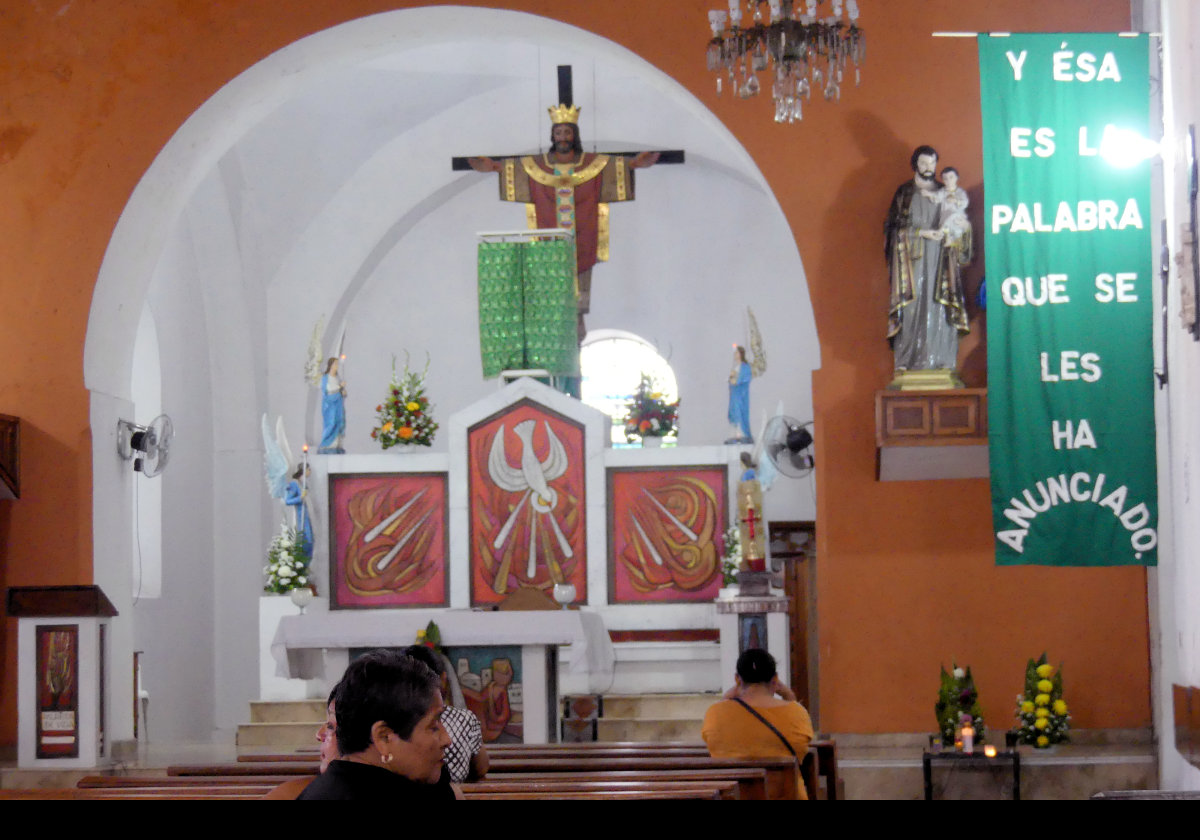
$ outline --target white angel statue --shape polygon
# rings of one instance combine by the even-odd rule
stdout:
[[[313,546],[313,532],[311,518],[307,503],[308,466],[306,461],[300,465],[295,464],[285,432],[282,417],[277,418],[275,434],[272,435],[267,415],[263,414],[261,423],[264,446],[265,476],[269,492],[272,497],[280,500],[293,510],[293,524],[306,551],[311,559]]]

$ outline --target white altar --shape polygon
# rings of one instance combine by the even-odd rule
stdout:
[[[657,449],[609,448],[610,418],[531,379],[520,379],[446,419],[447,451],[328,455],[310,459],[309,502],[317,531],[312,570],[320,595],[301,617],[285,599],[263,598],[260,610],[262,698],[271,699],[322,698],[344,669],[350,648],[410,645],[430,619],[438,623],[446,646],[520,645],[529,676],[541,681],[523,686],[528,721],[545,720],[556,710],[558,694],[648,693],[720,691],[729,677],[720,664],[715,597],[720,575],[691,582],[692,590],[674,590],[668,585],[641,601],[619,587],[629,558],[618,551],[617,538],[635,541],[650,573],[681,567],[680,554],[713,544],[729,520],[725,508],[741,469],[738,457],[743,447],[699,446]],[[329,533],[331,520],[347,506],[333,490],[349,481],[417,475],[445,482],[444,502],[429,507],[428,518],[399,528],[424,533],[435,521],[444,540],[436,573],[442,575],[425,604],[395,604],[380,610],[331,596],[342,582],[336,555],[347,543]],[[525,417],[507,414],[518,409],[536,413],[535,447],[553,424],[577,475],[548,479],[560,506],[534,514],[528,494],[518,489],[502,500],[493,521],[497,532],[474,538],[471,531],[482,521],[472,508],[480,494],[494,491],[489,458],[471,485],[471,451],[490,453],[494,448],[489,425],[508,424],[510,439],[496,457],[515,468],[524,447],[511,435]],[[511,568],[519,571],[521,586],[548,586],[545,576],[551,564],[578,587],[577,611],[488,611],[489,598],[511,595],[512,585],[494,597],[487,587],[505,577],[494,569],[480,576],[472,558],[479,546],[517,546]],[[647,470],[672,477],[704,469],[706,485],[694,479],[698,499],[709,498],[689,512],[673,505],[671,493],[650,488],[618,494],[618,483]],[[614,500],[636,498],[649,505],[636,516],[618,513]],[[505,535],[535,521],[547,528],[537,542],[528,531],[518,537]],[[526,732],[525,738],[553,739],[553,726],[539,724]],[[656,528],[661,535],[682,535],[644,550]],[[421,561],[400,552],[389,568]],[[388,523],[380,519],[363,527],[374,536]],[[543,469],[546,456],[540,448],[530,467]],[[397,496],[387,509],[402,507],[411,496]]]
[[[558,690],[558,646],[566,646],[567,672],[584,678],[590,691],[603,692],[612,682],[615,651],[600,616],[584,610],[513,611],[509,612],[465,610],[345,610],[332,612],[314,612],[281,618],[271,646],[277,676],[322,681],[330,688],[346,669],[351,648],[406,647],[431,620],[437,622],[445,647],[463,647],[509,645],[521,647],[525,743],[545,743],[557,740]]]

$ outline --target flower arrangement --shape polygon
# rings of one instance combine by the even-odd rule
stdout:
[[[271,542],[264,571],[267,577],[264,591],[283,595],[294,589],[310,588],[309,574],[310,554],[305,548],[297,530],[289,527],[285,524]]]
[[[1056,669],[1047,662],[1047,657],[1044,652],[1038,660],[1030,659],[1027,664],[1024,693],[1017,696],[1017,707],[1015,713],[1018,725],[1016,729],[1020,743],[1027,744],[1044,749],[1069,739],[1070,714],[1067,705],[1062,697],[1063,689],[1061,665]]]
[[[722,558],[723,586],[729,586],[737,582],[737,576],[742,558],[742,552],[740,542],[740,531],[736,524],[725,530],[724,537],[724,548]]]
[[[656,437],[664,437],[676,431],[679,401],[667,403],[660,392],[654,389],[654,385],[648,374],[642,373],[640,381],[629,403],[624,429],[627,440],[631,441],[635,438]]]
[[[441,643],[441,639],[440,630],[435,622],[431,620],[425,628],[417,631],[415,644],[426,646],[439,655],[443,654]]]
[[[982,710],[980,706],[970,667],[960,668],[955,662],[950,673],[941,666],[940,685],[935,711],[943,746],[953,746],[957,740],[956,736],[964,716],[968,718],[975,731],[975,743],[979,744],[985,741],[986,732]]]
[[[385,450],[393,446],[402,445],[431,446],[438,425],[430,415],[431,405],[425,393],[424,379],[429,366],[420,374],[411,371],[406,363],[403,374],[397,377],[393,358],[393,374],[385,400],[377,406],[377,426],[370,431],[372,439],[378,441]]]

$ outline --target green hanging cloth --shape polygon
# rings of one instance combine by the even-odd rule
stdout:
[[[577,376],[579,372],[579,351],[576,324],[575,256],[573,242],[558,240],[543,240],[525,243],[485,242],[478,246],[480,344],[484,378],[493,378],[506,369],[542,368],[553,375]]]

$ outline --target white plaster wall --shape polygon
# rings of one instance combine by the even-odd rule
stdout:
[[[208,327],[205,321],[200,285],[193,271],[188,238],[178,238],[165,249],[147,301],[159,327],[160,364],[162,371],[162,410],[173,418],[175,433],[169,466],[158,479],[163,494],[162,527],[164,538],[164,560],[161,597],[140,600],[133,609],[134,632],[133,649],[142,651],[143,686],[149,693],[148,734],[151,742],[204,741],[210,738],[214,723],[214,555],[213,480],[214,446]],[[104,495],[98,478],[95,497]],[[129,706],[115,706],[118,714]]]
[[[243,73],[190,118],[157,158],[123,212],[97,281],[85,352],[85,378],[95,401],[128,399],[137,315],[148,298],[159,334],[163,409],[175,419],[177,436],[170,469],[162,478],[164,559],[162,598],[137,604],[132,642],[114,647],[120,657],[143,648],[153,732],[193,738],[242,722],[258,689],[258,599],[263,555],[282,512],[264,493],[258,425],[260,414],[283,415],[294,449],[320,436],[317,398],[301,377],[312,325],[326,317],[325,355],[346,328],[349,453],[374,452],[367,433],[395,353],[421,366],[430,354],[430,395],[442,419],[497,389],[481,378],[474,293],[475,231],[524,227],[522,207],[498,202],[495,176],[450,172],[451,155],[535,151],[550,132],[545,107],[556,100],[554,65],[572,63],[585,145],[606,149],[683,148],[689,163],[638,172],[638,200],[612,208],[612,262],[597,266],[591,327],[629,330],[654,342],[675,367],[683,402],[681,443],[711,445],[724,438],[730,343],[745,341],[744,306],[755,308],[771,365],[752,390],[754,418],[782,401],[789,415],[811,419],[811,371],[819,365],[817,338],[799,254],[778,205],[748,155],[696,99],[633,54],[580,30],[522,13],[442,7],[390,13],[340,26],[289,46]],[[118,519],[96,517],[97,577],[120,570],[130,580],[129,513]],[[782,480],[768,498],[768,516],[815,519],[812,483]],[[96,504],[126,485],[97,470]]]
[[[134,603],[143,598],[158,598],[162,590],[162,482],[135,473],[133,509],[133,524],[135,539],[132,563],[132,586]],[[162,382],[157,332],[149,306],[144,306],[139,322],[133,362],[132,389],[135,416],[128,419],[143,425],[148,424],[162,412]]]
[[[1169,388],[1160,392],[1158,417],[1160,508],[1159,532],[1164,544],[1156,574],[1158,632],[1153,641],[1160,659],[1154,677],[1157,732],[1160,740],[1160,786],[1165,789],[1200,789],[1200,770],[1186,763],[1174,746],[1172,684],[1200,685],[1200,508],[1200,345],[1180,327],[1181,284],[1193,283],[1190,268],[1183,272],[1175,261],[1167,294],[1167,360],[1169,364]],[[1174,258],[1185,250],[1182,227],[1189,221],[1185,145],[1188,126],[1200,123],[1195,81],[1200,65],[1195,45],[1200,35],[1200,9],[1185,0],[1162,0],[1160,18],[1155,19],[1159,4],[1145,4],[1147,30],[1164,32],[1163,47],[1163,188],[1168,245]]]

